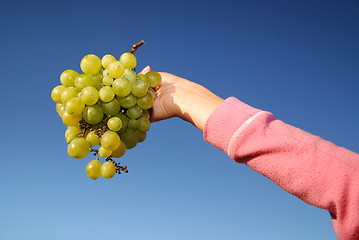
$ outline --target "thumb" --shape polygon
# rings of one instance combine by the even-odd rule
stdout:
[[[145,74],[153,70],[152,69],[150,66],[146,66],[139,74]]]

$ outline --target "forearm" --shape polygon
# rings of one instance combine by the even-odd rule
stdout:
[[[269,178],[285,190],[310,204],[330,211],[334,217],[333,224],[339,239],[357,239],[359,232],[359,221],[357,217],[359,213],[359,155],[292,126],[275,119],[271,113],[250,107],[236,99],[232,98],[226,100],[210,117],[205,128],[205,139],[210,143],[221,149],[237,162],[245,163],[254,170]]]

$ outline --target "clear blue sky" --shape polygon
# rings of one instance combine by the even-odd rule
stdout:
[[[126,154],[121,163],[129,166],[129,173],[109,180],[90,180],[83,170],[92,156],[80,160],[67,157],[64,129],[50,96],[51,89],[59,83],[59,74],[68,67],[79,71],[79,60],[86,54],[93,53],[101,56],[108,53],[118,56],[125,51],[129,51],[132,44],[143,39],[147,42],[137,53],[139,63],[138,70],[150,64],[154,70],[171,72],[204,85],[223,98],[234,96],[251,105],[274,113],[277,118],[359,153],[359,1],[341,1],[292,0],[222,1],[15,1],[2,2],[0,10],[1,89],[0,178],[0,240],[57,240],[88,239],[164,240],[203,239],[209,240],[266,239],[336,239],[332,229],[329,214],[325,211],[306,204],[282,190],[269,180],[243,165],[237,164],[222,152],[203,141],[202,133],[189,124],[178,119],[167,120],[153,124],[146,141]]]

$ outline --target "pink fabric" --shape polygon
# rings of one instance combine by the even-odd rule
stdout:
[[[252,169],[267,177],[277,184],[286,191],[298,197],[307,203],[327,210],[331,213],[333,226],[339,240],[359,240],[359,154],[350,151],[302,130],[275,119],[272,114],[252,107],[232,97],[225,100],[208,119],[204,131],[204,137],[207,142],[222,150],[238,163],[245,163]]]

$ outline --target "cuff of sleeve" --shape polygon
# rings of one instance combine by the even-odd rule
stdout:
[[[261,110],[248,105],[233,97],[229,97],[212,113],[206,122],[204,132],[204,140],[219,149],[227,153],[229,143],[236,130],[240,128],[246,121],[261,111]]]

